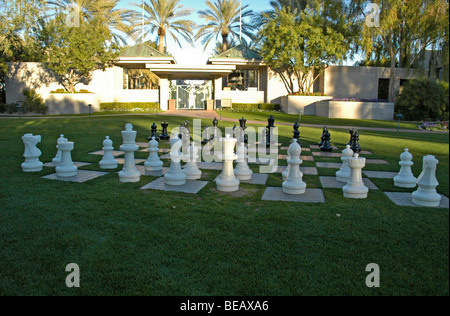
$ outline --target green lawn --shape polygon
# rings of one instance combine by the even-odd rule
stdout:
[[[301,123],[306,124],[340,126],[365,127],[380,128],[392,128],[397,129],[398,125],[397,121],[362,120],[350,119],[334,119],[302,115],[301,118]],[[243,117],[249,120],[254,120],[266,122],[270,115],[274,115],[275,119],[275,126],[277,122],[286,123],[291,123],[293,124],[300,119],[299,115],[292,115],[279,112],[237,112],[225,110],[222,110],[222,116],[235,119],[239,119]],[[414,129],[418,130],[420,123],[414,122],[400,122],[400,129]],[[218,115],[220,115],[220,110],[217,110]]]
[[[156,178],[143,176],[138,184],[121,184],[115,171],[83,184],[46,180],[40,177],[55,172],[50,167],[35,175],[21,172],[23,149],[21,136],[26,133],[42,135],[41,161],[48,162],[54,157],[56,140],[61,132],[74,143],[73,160],[92,162],[86,169],[97,170],[100,157],[86,154],[100,149],[105,135],[111,136],[116,149],[121,145],[121,133],[126,123],[131,122],[138,132],[137,141],[146,141],[152,122],[168,121],[171,129],[188,118],[153,116],[92,117],[1,121],[0,148],[1,153],[0,216],[0,295],[449,295],[449,213],[447,209],[397,207],[380,191],[370,191],[368,199],[360,201],[345,199],[340,189],[324,189],[326,204],[274,202],[261,201],[265,186],[243,184],[238,194],[219,193],[211,182],[197,195],[142,190],[138,189]],[[361,147],[374,153],[374,158],[386,159],[391,165],[371,166],[371,170],[398,171],[399,155],[407,146],[414,155],[414,174],[419,175],[423,155],[432,154],[440,160],[438,167],[439,192],[449,197],[449,134],[396,133],[361,131]],[[76,262],[81,268],[81,288],[71,290],[65,286],[65,266]],[[381,271],[381,288],[366,288],[366,265],[377,262]],[[322,129],[301,127],[302,146],[317,143]],[[331,129],[332,143],[341,147],[348,142],[348,131]],[[280,141],[287,145],[292,134],[292,126],[280,126]],[[373,180],[384,191],[397,190],[390,180]],[[317,176],[303,176],[309,187],[321,187]],[[281,186],[280,175],[269,175],[268,185]],[[205,170],[207,180],[212,181],[220,172]],[[319,168],[319,175],[332,175],[332,170]],[[219,126],[234,126],[234,122],[221,122]],[[147,153],[137,153],[136,158],[147,158]]]

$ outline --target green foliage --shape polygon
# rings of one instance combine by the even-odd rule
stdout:
[[[159,105],[158,103],[148,102],[136,102],[126,103],[114,102],[112,103],[101,103],[100,105],[100,109],[105,112],[118,111],[155,111],[159,109]]]
[[[428,79],[416,79],[406,83],[396,101],[395,108],[396,112],[403,114],[405,120],[441,120],[448,119],[448,84],[444,84]]]
[[[86,21],[80,21],[79,27],[67,27],[64,14],[59,14],[53,20],[47,21],[41,20],[38,27],[35,29],[42,56],[42,61],[47,67],[53,71],[60,84],[64,87],[66,91],[73,93],[77,84],[82,83],[88,84],[91,79],[92,71],[99,69],[106,69],[117,56],[116,45],[107,43],[111,38],[111,34],[107,26],[103,25],[101,19]]]
[[[32,112],[34,113],[45,114],[49,108],[45,106],[45,102],[41,95],[35,92],[34,90],[26,88],[22,90],[23,97],[21,101],[19,102],[21,106],[21,110],[23,113]]]
[[[278,104],[268,104],[264,103],[256,104],[236,103],[233,103],[232,106],[232,110],[235,111],[251,112],[256,111],[280,111],[281,109],[280,105]]]

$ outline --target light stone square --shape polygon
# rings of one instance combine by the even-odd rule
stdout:
[[[343,188],[346,184],[347,183],[337,181],[336,177],[322,176],[319,177],[322,187],[325,188],[339,188],[339,189]],[[364,185],[371,190],[378,190],[378,188],[373,182],[366,178],[363,178]]]
[[[85,170],[78,170],[77,173],[76,177],[64,178],[59,178],[56,173],[50,175],[44,176],[41,178],[53,180],[58,180],[62,181],[71,182],[83,183],[108,174],[108,172],[91,171]]]
[[[320,149],[319,145],[310,145],[310,148],[313,149]],[[340,149],[336,146],[335,145],[331,146],[333,150],[338,150]]]
[[[162,177],[148,184],[141,188],[143,190],[159,190],[173,192],[179,192],[191,194],[196,194],[205,187],[208,183],[207,181],[187,180],[185,185],[181,186],[174,186],[166,185],[163,177]]]
[[[146,161],[146,159],[135,159],[135,164],[137,165],[142,163]],[[124,158],[119,158],[117,159],[116,159],[118,163],[119,164],[123,165],[124,163]]]
[[[327,168],[336,169],[340,169],[342,165],[342,163],[323,162],[322,162],[316,162],[316,166],[319,168]]]
[[[319,152],[312,152],[313,157],[314,156],[323,157],[327,157],[338,158],[342,157],[342,153],[325,152],[321,152],[323,151]]]
[[[254,173],[253,172],[252,179],[250,180],[245,180],[247,181],[240,180],[240,183],[250,184],[259,185],[265,185],[267,181],[268,177],[268,174]],[[214,181],[215,183],[220,176],[220,175],[214,179]]]
[[[300,195],[293,195],[287,194],[283,192],[282,187],[267,187],[263,195],[262,200],[269,201],[285,201],[290,202],[313,203],[324,203],[325,201],[324,195],[322,189],[309,189],[307,188],[305,193]]]
[[[412,200],[412,193],[404,192],[384,192],[389,199],[398,206],[419,207],[424,207],[414,204]],[[442,198],[440,204],[438,208],[445,208],[449,209],[449,200],[446,196],[442,195],[441,196]]]
[[[91,163],[83,162],[73,162],[75,166],[79,168],[82,167],[86,166],[91,165]],[[48,162],[50,163],[46,163],[42,166],[49,167],[57,167],[52,163],[54,162]]]
[[[384,160],[380,159],[366,159],[366,164],[390,164],[390,163]]]
[[[398,175],[398,173],[397,172],[393,172],[375,171],[364,171],[364,170],[362,171],[364,175],[370,178],[385,179],[392,179]]]
[[[125,154],[125,152],[121,151],[112,151],[112,155],[115,157],[117,157]],[[91,152],[88,154],[97,155],[102,155],[102,156],[104,155],[104,151],[102,150],[99,151]]]

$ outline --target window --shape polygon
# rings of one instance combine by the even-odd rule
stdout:
[[[237,70],[230,74],[228,77],[224,78],[224,88],[227,88],[233,90],[247,91],[250,90],[258,90],[259,84],[259,69],[250,69],[248,70]]]
[[[389,98],[389,84],[390,80],[388,79],[381,79],[380,77],[378,84],[378,99],[383,100],[388,100]]]

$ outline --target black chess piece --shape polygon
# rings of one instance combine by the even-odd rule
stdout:
[[[184,123],[180,124],[178,138],[181,139],[183,138],[183,134],[184,124],[182,124]]]
[[[219,123],[216,117],[215,117],[212,123],[213,125],[213,131],[212,140],[217,141],[219,140],[219,135],[218,130],[219,132],[218,123]]]
[[[320,148],[321,151],[330,152],[332,151],[332,148],[330,144],[331,136],[327,128],[325,128],[323,138],[323,143],[321,147]]]
[[[361,148],[359,144],[359,132],[358,134],[357,130],[353,130],[350,146],[350,149],[352,149],[354,153],[360,153],[362,149]]]
[[[232,132],[232,137],[235,138],[236,138],[237,134],[237,128],[236,123],[233,127]]]
[[[216,117],[215,117],[212,123],[213,125],[213,127],[217,127],[218,125],[218,121]]]
[[[208,142],[212,140],[212,136],[211,136],[209,124],[208,126],[207,124],[204,130],[204,136],[205,134],[204,138],[201,143],[203,144],[201,145],[204,145],[208,143]]]
[[[299,142],[300,137],[300,133],[299,129],[300,125],[299,126],[298,122],[295,122],[294,126],[292,127],[294,128],[293,133],[293,138],[297,140],[298,144]]]
[[[157,127],[156,123],[152,123],[154,124],[151,127],[151,135],[148,139],[149,141],[153,139],[151,138],[155,138],[155,140],[159,142],[159,138],[160,139],[157,135]]]
[[[321,140],[318,145],[319,145],[320,148],[323,144],[324,142],[324,137],[326,130],[327,132],[327,128],[328,127],[324,126],[323,131],[321,138]]]
[[[244,117],[241,119],[239,119],[241,130],[242,128],[242,132],[243,132],[247,129],[246,125],[247,119],[245,119]],[[248,143],[248,135],[244,133],[244,143]]]
[[[169,124],[167,122],[163,122],[162,124],[161,122],[162,132],[160,136],[160,139],[163,140],[169,140],[170,138],[169,134],[168,136],[168,131],[167,131]]]
[[[273,115],[270,115],[269,119],[268,120],[268,124],[266,127],[266,147],[269,147],[270,145],[273,141],[271,138],[273,132],[273,128],[275,128],[274,122],[275,122]]]
[[[355,133],[355,129],[353,128],[349,130],[350,138],[350,142],[349,140],[348,145],[350,145],[351,147],[354,131]]]

